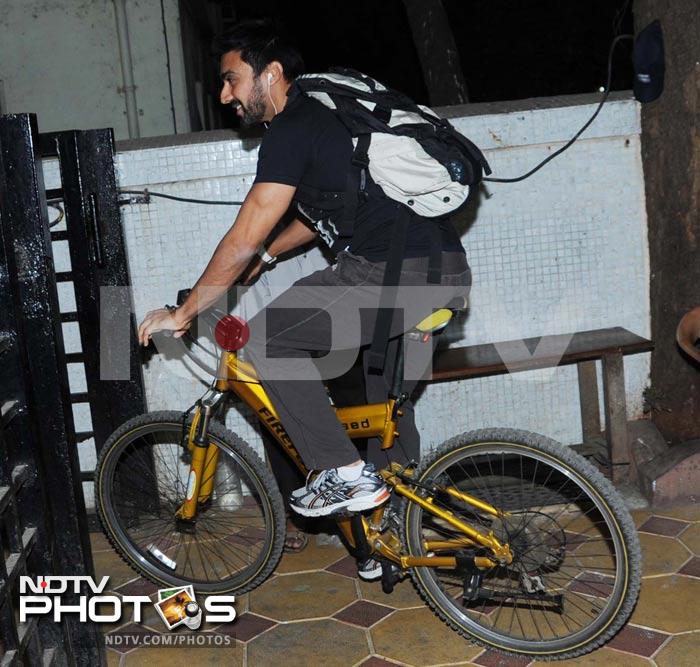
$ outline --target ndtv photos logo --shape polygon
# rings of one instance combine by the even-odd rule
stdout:
[[[131,607],[131,621],[141,623],[143,606],[153,604],[166,627],[171,630],[182,625],[194,630],[199,628],[203,620],[209,623],[229,623],[234,621],[236,612],[233,606],[236,598],[232,595],[209,595],[204,602],[204,614],[196,599],[192,586],[158,590],[158,601],[154,603],[146,595],[122,595],[104,594],[109,580],[108,576],[103,576],[98,583],[90,576],[41,576],[37,578],[20,576],[19,616],[22,623],[34,616],[52,615],[54,622],[61,622],[66,615],[77,615],[81,622],[113,623],[121,620],[127,611],[125,607]],[[63,601],[64,594],[72,595],[73,599]]]

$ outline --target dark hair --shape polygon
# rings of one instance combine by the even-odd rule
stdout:
[[[259,76],[268,64],[277,60],[282,66],[285,78],[290,82],[304,72],[304,63],[301,55],[281,27],[269,19],[252,19],[239,22],[232,28],[216,37],[213,44],[214,54],[219,58],[226,53],[233,51],[240,52],[242,60],[252,67],[255,76]]]

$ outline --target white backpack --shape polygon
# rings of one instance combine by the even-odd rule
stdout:
[[[476,146],[428,107],[417,104],[406,96],[361,73],[346,68],[334,68],[326,73],[302,75],[295,80],[295,87],[304,94],[319,101],[332,110],[352,134],[354,146],[353,163],[360,173],[363,168],[386,196],[407,206],[419,216],[430,218],[454,213],[466,203],[471,188],[480,182],[484,173],[490,174],[491,170],[484,156]],[[358,172],[357,187],[362,190],[363,183]],[[352,199],[354,193],[346,192],[345,197]]]

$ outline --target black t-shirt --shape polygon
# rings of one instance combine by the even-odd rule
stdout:
[[[344,192],[353,149],[352,139],[348,131],[332,111],[319,102],[302,94],[289,99],[282,111],[274,117],[263,137],[259,152],[255,183],[271,182],[300,187],[294,198],[297,216],[318,231],[322,239],[331,247],[340,238],[340,247],[373,261],[385,261],[391,243],[393,226],[399,204],[381,194],[381,190],[370,180],[368,189],[369,199],[360,202],[355,223],[343,226],[342,209],[324,210],[304,203],[303,187],[325,192]],[[411,258],[429,254],[432,226],[440,225],[443,250],[463,250],[458,235],[448,218],[436,219],[414,218],[410,224],[405,255]]]

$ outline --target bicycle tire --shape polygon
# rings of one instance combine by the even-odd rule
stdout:
[[[635,526],[622,499],[609,481],[585,459],[570,449],[553,440],[534,433],[512,429],[484,429],[461,434],[447,441],[428,456],[418,467],[414,478],[420,483],[428,485],[439,470],[468,457],[487,455],[489,447],[503,456],[525,455],[547,462],[554,462],[591,496],[590,500],[604,518],[611,539],[616,545],[615,577],[609,602],[604,606],[605,613],[587,630],[572,634],[569,639],[553,638],[548,641],[532,641],[504,635],[486,627],[488,617],[467,610],[464,598],[459,606],[439,584],[435,569],[424,567],[410,569],[412,580],[420,595],[441,620],[474,643],[511,655],[526,655],[545,660],[562,660],[585,654],[604,644],[621,628],[633,609],[639,592],[641,577],[641,551]],[[407,554],[425,556],[421,525],[422,507],[405,500],[400,509],[400,529],[402,543]],[[518,603],[516,598],[511,615],[517,615]],[[487,614],[493,615],[493,610],[481,609]],[[567,591],[562,598],[562,608],[566,599]],[[540,546],[547,541],[543,537]],[[593,596],[602,596],[594,591]]]
[[[265,534],[264,551],[261,559],[239,575],[220,582],[194,582],[185,576],[178,576],[153,558],[148,558],[129,538],[115,508],[111,482],[120,456],[132,442],[146,434],[165,433],[171,436],[181,431],[183,414],[175,411],[160,411],[145,414],[127,421],[108,438],[98,457],[95,473],[95,504],[104,532],[117,552],[136,572],[157,584],[170,587],[177,586],[193,585],[196,592],[204,594],[244,593],[260,585],[274,570],[282,554],[285,535],[285,514],[283,500],[273,476],[258,455],[246,442],[219,423],[212,421],[209,425],[208,436],[220,449],[229,453],[233,459],[249,476],[259,497],[265,519]]]

